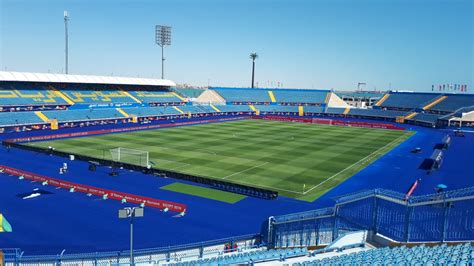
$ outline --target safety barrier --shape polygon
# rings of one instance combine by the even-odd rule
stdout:
[[[207,241],[173,246],[134,250],[134,262],[138,265],[145,264],[149,265],[160,261],[175,262],[181,259],[192,255],[201,258],[210,254],[214,254],[225,251],[225,244],[229,244],[232,246],[236,246],[240,249],[261,246],[261,237],[257,234],[244,235]],[[69,254],[65,252],[57,255],[41,255],[29,256],[23,253],[20,249],[12,248],[3,249],[0,247],[4,254],[4,266],[31,265],[84,265],[88,266],[130,264],[130,255],[129,251],[92,252],[88,253]]]
[[[375,234],[379,234],[398,242],[434,242],[457,241],[472,241],[474,237],[474,187],[433,194],[406,198],[406,195],[397,192],[381,189],[365,191],[337,198],[334,207],[306,212],[270,217],[268,223],[268,228],[263,232],[270,247],[280,248],[323,245],[328,244],[344,232],[362,230],[368,230]]]

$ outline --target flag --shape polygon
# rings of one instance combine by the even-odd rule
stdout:
[[[418,185],[420,180],[421,179],[417,179],[410,187],[405,196],[405,199],[407,199],[411,196]]]

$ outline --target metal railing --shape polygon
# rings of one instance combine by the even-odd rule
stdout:
[[[134,250],[134,258],[135,264],[157,264],[160,262],[168,262],[179,261],[183,258],[187,258],[191,257],[200,258],[209,254],[217,254],[224,251],[224,245],[229,243],[232,245],[237,244],[238,249],[243,249],[260,245],[260,235],[256,234],[250,234],[235,237],[225,238],[202,242],[174,246]],[[4,255],[5,266],[28,265],[88,265],[92,266],[101,265],[113,265],[126,264],[130,265],[130,255],[129,251],[96,252],[69,254],[64,251],[60,254],[54,255],[46,255],[26,256],[20,249],[12,248],[4,249],[0,248]]]
[[[273,217],[269,217],[268,232],[265,234],[269,247],[279,248],[324,245],[335,239],[342,233],[349,231],[368,230],[399,242],[435,242],[458,241],[472,241],[474,237],[474,187],[472,187],[439,193],[406,198],[404,194],[388,190],[381,189],[369,190],[342,196],[335,199],[336,203],[334,207]]]

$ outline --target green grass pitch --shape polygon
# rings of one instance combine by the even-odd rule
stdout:
[[[176,182],[171,184],[161,187],[161,189],[172,191],[185,194],[206,198],[224,202],[233,204],[247,197],[242,195],[214,189],[197,186],[181,183]]]
[[[31,143],[31,145],[46,147],[51,146],[58,150],[102,158],[111,154],[106,151],[114,148],[121,147],[148,151],[151,160],[156,167],[194,175],[203,176],[258,187],[276,190],[282,195],[308,201],[313,201],[387,152],[411,136],[413,132],[377,129],[257,120],[241,120],[237,121],[168,128],[86,137]]]

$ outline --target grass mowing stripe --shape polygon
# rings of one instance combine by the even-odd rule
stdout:
[[[396,139],[405,133],[398,131],[351,127],[281,122],[277,121],[242,120],[224,123],[214,123],[185,127],[163,128],[155,130],[148,130],[34,143],[32,145],[45,147],[50,146],[62,151],[89,155],[99,158],[110,155],[109,149],[120,147],[149,151],[151,161],[156,163],[155,167],[195,175],[219,179],[225,176],[228,181],[278,190],[283,195],[311,201],[355,173],[359,166],[350,169],[301,197],[301,195],[291,191],[301,191],[303,184],[311,188]],[[377,151],[377,157],[382,153]]]
[[[185,194],[214,200],[233,204],[240,201],[247,197],[242,195],[228,192],[214,189],[197,186],[181,183],[176,182],[171,184],[161,187],[161,189]]]

